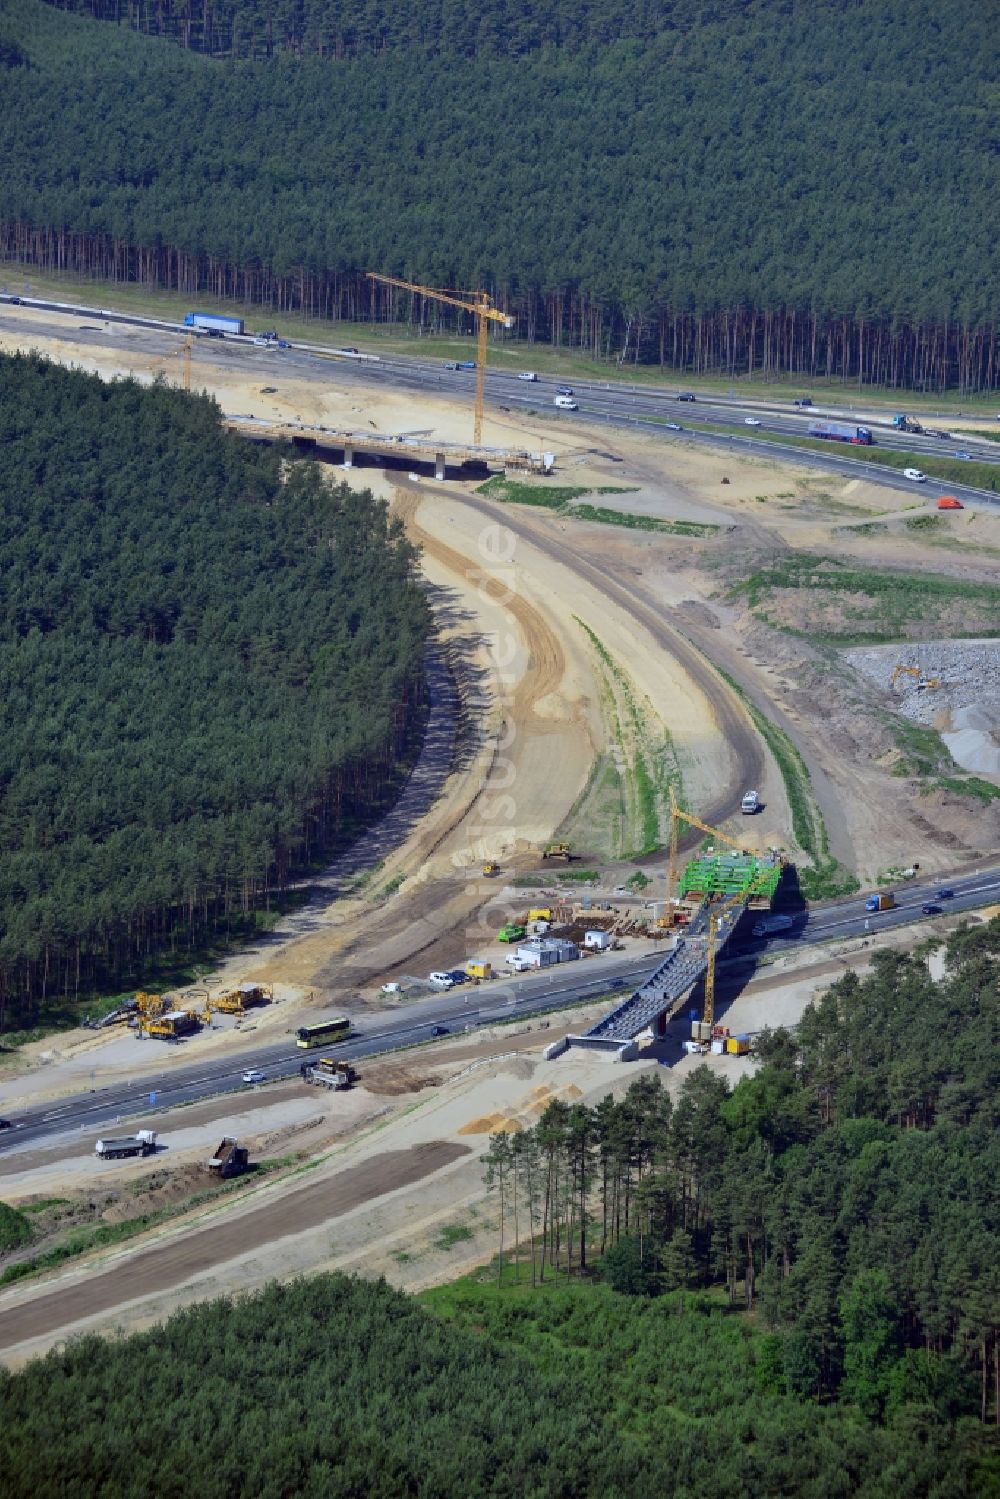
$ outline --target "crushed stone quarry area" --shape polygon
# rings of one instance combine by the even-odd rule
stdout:
[[[957,763],[967,770],[1000,779],[1000,646],[992,640],[952,640],[852,650],[843,653],[851,665],[893,698],[895,710],[907,718],[937,731]]]

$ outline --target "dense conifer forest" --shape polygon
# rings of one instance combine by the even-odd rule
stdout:
[[[233,914],[248,916],[385,799],[408,738],[420,729],[427,616],[411,549],[379,500],[326,482],[317,468],[223,432],[212,400],[125,380],[111,384],[25,356],[0,358],[0,686],[4,717],[0,744],[0,1027],[31,1024],[44,998],[134,983],[158,951],[195,948]]]
[[[876,951],[870,977],[847,974],[807,1011],[796,1032],[765,1033],[756,1048],[764,1066],[733,1089],[704,1066],[693,1072],[674,1103],[653,1077],[639,1080],[619,1103],[609,1097],[594,1109],[553,1102],[532,1132],[493,1137],[486,1181],[498,1195],[508,1244],[520,1243],[518,1274],[538,1285],[555,1272],[584,1272],[595,1250],[610,1284],[640,1293],[724,1284],[729,1302],[754,1312],[769,1332],[774,1374],[781,1388],[811,1399],[854,1403],[874,1419],[909,1401],[931,1404],[943,1415],[964,1409],[1000,1421],[1000,1220],[995,1185],[1000,1176],[998,1073],[1000,918],[958,931],[949,941],[946,978],[935,984],[922,957]]]
[[[1000,1489],[996,1419],[998,1243],[996,1042],[1000,921],[952,936],[945,981],[933,985],[921,958],[881,954],[869,979],[844,978],[809,1012],[796,1036],[776,1032],[766,1042],[762,1069],[731,1088],[703,1068],[687,1079],[674,1104],[654,1079],[642,1079],[617,1102],[551,1109],[532,1133],[494,1139],[489,1178],[503,1196],[508,1242],[496,1266],[412,1301],[382,1284],[329,1276],[185,1310],[164,1325],[120,1341],[76,1340],[12,1375],[0,1371],[0,1489],[12,1499],[63,1494],[165,1495],[500,1496],[733,1499],[733,1495],[865,1499],[967,1499]]]
[[[300,0],[71,0],[77,15],[33,0],[8,0],[0,27],[5,107],[0,118],[0,252],[42,265],[142,281],[334,318],[400,318],[449,327],[447,311],[371,285],[363,274],[373,268],[429,284],[489,288],[516,317],[519,336],[693,372],[819,375],[929,389],[981,390],[1000,382],[1000,257],[991,208],[1000,197],[996,8],[977,0],[867,0],[863,3],[716,0],[594,0],[532,8],[491,0],[484,5]]]

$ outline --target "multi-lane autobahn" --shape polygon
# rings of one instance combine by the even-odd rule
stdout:
[[[695,401],[680,401],[681,393],[636,383],[573,380],[576,412],[556,410],[553,402],[562,382],[554,376],[525,381],[517,373],[493,369],[486,372],[487,402],[496,409],[537,413],[572,428],[573,421],[604,422],[610,427],[639,427],[666,440],[683,440],[711,447],[758,454],[800,466],[821,467],[896,489],[910,484],[898,469],[884,468],[852,455],[846,444],[830,444],[830,450],[802,449],[771,439],[783,436],[807,436],[810,419],[820,416],[871,426],[878,447],[913,456],[915,464],[961,452],[984,462],[1000,462],[1000,446],[967,433],[947,440],[899,431],[878,423],[866,409],[819,405],[803,411],[784,403],[742,396],[698,395]],[[444,361],[403,354],[370,355],[303,342],[282,350],[273,343],[262,349],[251,335],[200,339],[197,346],[198,367],[258,369],[262,376],[277,377],[282,370],[293,370],[298,378],[329,383],[331,360],[337,364],[338,378],[357,386],[384,386],[472,401],[475,370],[448,369]],[[159,359],[182,352],[180,340],[191,333],[183,325],[79,305],[62,304],[0,293],[0,329],[66,338],[70,322],[73,342],[105,347],[116,341],[124,363],[130,349]],[[1000,495],[959,482],[937,483],[969,505],[1000,505]],[[30,326],[20,314],[20,306],[34,310]],[[731,428],[724,432],[703,430],[705,426]],[[39,312],[52,318],[40,322]]]
[[[356,1060],[432,1041],[437,1036],[477,1029],[587,1002],[619,990],[619,995],[639,985],[660,962],[655,954],[625,959],[611,955],[508,982],[497,981],[474,989],[465,986],[359,1021],[350,1039],[336,1044],[337,1055]],[[268,1083],[295,1075],[307,1055],[290,1038],[209,1061],[177,1065],[118,1084],[9,1114],[14,1126],[0,1134],[0,1149],[21,1147],[85,1127],[100,1132],[127,1118],[241,1089],[243,1071],[255,1068]],[[793,915],[793,929],[767,940],[748,936],[749,917],[735,934],[732,957],[742,961],[741,978],[749,977],[756,956],[875,933],[916,922],[925,924],[929,935],[944,916],[1000,902],[1000,864],[949,881],[951,896],[935,901],[943,881],[912,881],[896,891],[896,908],[876,915],[865,912],[863,896],[816,906]],[[922,908],[928,904],[940,905],[941,915],[926,915]],[[137,1044],[145,1048],[168,1044],[147,1040]]]

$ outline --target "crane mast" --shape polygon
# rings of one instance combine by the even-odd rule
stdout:
[[[491,297],[484,291],[459,295],[380,273],[368,272],[368,279],[422,295],[468,312],[477,318],[477,349],[474,429],[473,443],[477,447],[481,444],[485,387],[485,375],[489,322],[498,322],[508,329],[514,327],[514,318],[496,308]]]

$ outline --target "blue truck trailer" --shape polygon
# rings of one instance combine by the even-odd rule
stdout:
[[[871,430],[866,427],[844,422],[815,420],[809,423],[808,432],[810,437],[829,439],[865,445],[872,445],[873,441]]]
[[[184,325],[191,328],[204,330],[211,335],[220,336],[226,334],[244,335],[245,331],[244,319],[229,316],[191,312],[184,317]]]

